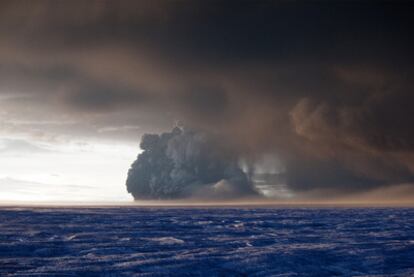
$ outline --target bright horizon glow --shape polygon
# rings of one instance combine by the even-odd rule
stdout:
[[[128,169],[139,151],[139,146],[111,142],[79,141],[67,143],[43,143],[21,138],[3,138],[0,141],[0,202],[57,202],[61,201],[78,202],[119,202],[132,201],[132,197],[127,193],[125,183]]]

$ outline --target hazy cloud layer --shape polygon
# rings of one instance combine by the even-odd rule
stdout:
[[[257,1],[253,2],[212,1],[0,1],[0,124],[3,133],[26,133],[39,138],[49,139],[62,136],[138,141],[140,134],[169,129],[176,121],[221,137],[221,147],[238,152],[250,165],[271,152],[283,165],[283,179],[293,190],[332,189],[340,193],[413,182],[414,172],[414,138],[413,54],[414,44],[412,32],[414,6],[409,2],[315,3]]]

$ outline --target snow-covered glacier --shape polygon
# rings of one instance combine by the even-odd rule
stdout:
[[[0,276],[286,276],[414,276],[414,209],[410,208],[156,208],[152,207],[88,208],[10,208],[0,208]]]

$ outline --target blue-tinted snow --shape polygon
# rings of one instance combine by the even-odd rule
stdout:
[[[218,208],[122,208],[58,208],[54,209],[38,208],[0,208],[0,276],[414,276],[414,209],[402,208],[340,208],[336,209]]]

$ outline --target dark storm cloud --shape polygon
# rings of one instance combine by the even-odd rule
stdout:
[[[414,4],[407,2],[341,2],[329,3],[277,1],[71,1],[2,1],[0,11],[0,67],[1,93],[21,93],[34,99],[31,111],[43,108],[47,103],[76,119],[81,114],[99,114],[99,119],[91,124],[99,125],[97,130],[114,130],[123,126],[141,126],[143,132],[163,129],[178,120],[189,126],[221,136],[220,148],[235,151],[253,164],[265,153],[273,153],[285,166],[284,178],[290,187],[297,190],[329,187],[343,191],[362,190],[380,186],[412,182],[414,170],[413,87],[412,74],[414,40],[412,34]],[[5,108],[19,110],[22,104]],[[137,140],[136,133],[131,133],[130,140]],[[78,135],[84,129],[73,132]],[[108,135],[115,132],[99,132]]]
[[[122,107],[132,106],[138,107],[145,103],[145,96],[135,90],[131,90],[121,87],[112,87],[109,85],[104,86],[101,84],[84,84],[77,90],[73,90],[63,95],[64,101],[74,108],[78,108],[80,110],[86,110],[94,112],[97,111],[110,111]]]
[[[219,87],[199,86],[192,86],[181,95],[180,101],[183,107],[185,113],[189,114],[189,115],[203,118],[208,119],[216,120],[225,116],[228,111],[229,107],[229,100],[225,90]]]

